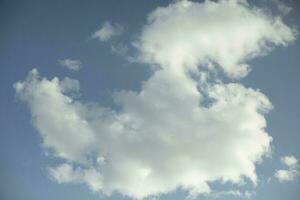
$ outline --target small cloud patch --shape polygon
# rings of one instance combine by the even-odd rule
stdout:
[[[281,158],[281,161],[286,167],[287,165],[287,169],[283,169],[277,170],[276,171],[274,176],[281,182],[289,182],[294,180],[300,173],[300,167],[298,163],[298,160],[293,156],[286,156]]]
[[[59,60],[59,64],[63,67],[64,67],[72,71],[77,71],[81,69],[82,67],[82,65],[81,61],[77,60],[69,59],[62,59],[64,60]]]
[[[121,35],[123,31],[123,27],[117,23],[113,24],[108,21],[106,21],[101,28],[92,34],[92,39],[97,39],[103,42],[110,40],[112,37],[116,36]]]

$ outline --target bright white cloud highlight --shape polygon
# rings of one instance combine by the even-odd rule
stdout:
[[[275,174],[274,176],[281,182],[289,182],[294,180],[300,173],[300,165],[298,164],[298,160],[293,156],[286,156],[281,158],[281,162],[289,169],[283,170],[276,170]]]
[[[211,1],[206,1],[203,3],[195,3],[188,1],[182,1],[172,4],[165,8],[159,8],[152,12],[148,17],[148,23],[143,29],[141,39],[135,44],[141,51],[141,60],[148,63],[157,64],[172,71],[193,70],[200,65],[204,68],[210,66],[205,63],[211,63],[220,68],[230,77],[235,78],[246,76],[250,69],[245,62],[255,57],[264,55],[270,51],[274,46],[281,45],[286,45],[295,38],[294,32],[283,23],[280,17],[274,17],[264,14],[263,10],[251,7],[246,1],[240,0],[222,0],[218,3]]]
[[[64,67],[72,71],[77,71],[82,68],[82,64],[81,61],[77,60],[67,59],[63,59],[65,60],[59,60],[59,64],[63,67]]]
[[[24,81],[19,81],[14,85],[18,97],[28,104],[32,117],[32,122],[42,137],[44,147],[67,162],[49,168],[50,175],[59,183],[86,183],[94,191],[98,191],[108,195],[115,191],[132,198],[141,199],[171,192],[179,188],[188,191],[190,197],[196,197],[200,194],[212,192],[209,183],[216,181],[240,184],[249,179],[254,185],[258,182],[255,167],[270,150],[271,136],[265,131],[266,125],[265,114],[273,107],[267,97],[258,90],[248,88],[239,83],[224,83],[213,72],[218,68],[223,70],[228,77],[244,77],[250,69],[245,62],[254,57],[264,55],[277,45],[286,45],[294,40],[294,31],[282,22],[280,18],[267,15],[261,10],[250,6],[244,1],[224,1],[214,2],[195,3],[187,1],[178,1],[166,7],[157,8],[149,15],[148,20],[135,44],[139,52],[139,60],[153,66],[153,75],[144,82],[140,92],[128,91],[115,92],[114,101],[121,108],[118,112],[111,108],[104,108],[99,105],[82,103],[76,96],[79,86],[77,81],[67,78],[63,80],[41,78],[36,70],[32,70]]]
[[[101,28],[94,33],[93,33],[92,37],[93,39],[97,39],[104,42],[109,40],[113,37],[116,36],[121,35],[123,31],[123,27],[121,25],[117,24],[111,24],[110,22],[106,21]]]

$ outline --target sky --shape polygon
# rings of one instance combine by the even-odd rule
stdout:
[[[129,199],[170,200],[196,199],[238,200],[242,199],[259,200],[298,200],[300,195],[300,149],[299,145],[300,99],[300,56],[299,28],[300,22],[299,2],[295,0],[270,0],[170,1],[152,0],[148,1],[132,0],[128,1],[106,0],[50,0],[1,0],[0,5],[0,95],[1,99],[0,110],[0,199],[27,200],[67,200]]]

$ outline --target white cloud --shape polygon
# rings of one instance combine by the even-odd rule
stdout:
[[[73,165],[68,164],[64,164],[60,165],[55,168],[49,168],[49,173],[53,179],[54,178],[58,183],[86,183],[91,189],[92,190],[96,192],[97,191],[101,188],[102,188],[102,177],[100,173],[94,169],[83,170],[79,168],[78,169],[74,169]]]
[[[33,69],[29,74],[27,78],[24,82],[18,82],[14,85],[17,93],[18,97],[27,103],[32,113],[34,127],[39,131],[43,139],[43,144],[45,147],[55,151],[60,157],[72,160],[81,161],[85,161],[85,153],[93,139],[93,133],[86,121],[80,116],[78,109],[79,106],[75,105],[71,97],[64,95],[64,93],[75,92],[79,89],[78,81],[67,78],[60,82],[57,77],[52,79],[53,80],[40,79],[37,70]]]
[[[188,1],[181,1],[164,8],[159,8],[152,12],[148,17],[148,23],[143,29],[141,39],[136,42],[136,46],[140,49],[141,53],[140,59],[146,63],[157,64],[165,68],[169,68],[176,73],[185,70],[193,70],[200,65],[206,67],[205,63],[209,62],[219,67],[230,77],[235,78],[246,76],[250,69],[245,62],[253,58],[264,55],[270,51],[275,46],[282,45],[284,46],[295,39],[295,32],[283,23],[280,17],[275,17],[264,14],[263,10],[248,5],[246,1],[240,0],[222,0],[218,2],[206,1],[203,3],[195,3]]]
[[[50,175],[60,183],[86,183],[94,191],[98,191],[108,195],[115,191],[130,197],[140,199],[168,193],[180,188],[189,192],[189,197],[195,197],[200,194],[209,194],[212,190],[208,184],[217,181],[240,184],[249,179],[254,185],[257,183],[256,166],[270,150],[271,138],[265,130],[267,124],[264,116],[272,107],[267,97],[258,90],[248,88],[238,83],[224,83],[210,73],[218,66],[230,77],[241,77],[246,75],[249,69],[245,61],[264,54],[277,45],[286,45],[294,39],[293,30],[284,24],[280,18],[265,15],[262,10],[249,6],[243,1],[223,1],[218,3],[207,1],[203,3],[196,3],[185,1],[176,2],[166,7],[157,8],[149,15],[147,25],[143,27],[141,35],[135,44],[140,53],[139,58],[141,62],[160,66],[155,68],[152,76],[144,82],[140,92],[128,91],[115,92],[114,99],[121,109],[117,111],[111,108],[104,108],[96,104],[83,103],[70,93],[78,92],[79,86],[77,81],[68,79],[61,81],[57,78],[50,80],[39,77],[37,70],[32,70],[25,81],[18,82],[14,85],[19,98],[27,103],[31,112],[33,124],[41,135],[45,147],[67,162],[60,165],[48,168]]]
[[[282,163],[291,168],[293,168],[297,166],[298,160],[293,156],[284,156],[286,157],[282,157],[281,160]]]
[[[61,66],[73,71],[78,71],[81,67],[82,69],[82,65],[81,61],[77,60],[67,59],[63,59],[65,60],[59,60],[59,63]]]
[[[293,156],[286,156],[281,158],[281,162],[289,169],[283,170],[276,170],[275,174],[274,176],[281,182],[289,182],[294,180],[300,173],[300,167],[298,164],[298,160]]]
[[[121,35],[123,31],[123,27],[121,25],[117,24],[111,24],[110,22],[106,21],[101,28],[94,33],[93,33],[92,37],[93,39],[97,39],[101,41],[107,41],[111,39],[112,37],[116,36]]]
[[[279,181],[283,182],[288,181],[286,182],[292,181],[296,178],[295,177],[300,173],[295,170],[277,170],[275,174],[275,176]]]

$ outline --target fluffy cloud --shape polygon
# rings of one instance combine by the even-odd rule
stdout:
[[[82,119],[72,102],[72,98],[64,95],[63,92],[76,92],[79,88],[78,81],[67,78],[59,82],[58,77],[51,80],[44,79],[38,80],[39,76],[37,70],[33,69],[29,74],[25,82],[19,82],[14,85],[19,98],[25,101],[28,105],[32,113],[34,125],[44,139],[43,141],[43,145],[48,148],[55,151],[60,157],[78,161],[83,160],[85,152],[93,139],[93,133],[90,129],[86,121]]]
[[[246,1],[240,0],[222,0],[217,3],[212,1],[206,1],[203,3],[196,3],[188,1],[181,1],[163,8],[159,8],[152,12],[148,17],[148,23],[143,29],[142,35],[140,39],[136,44],[141,53],[140,59],[146,63],[159,64],[161,67],[168,68],[173,71],[192,70],[196,68],[200,65],[204,68],[208,66],[206,63],[211,63],[222,69],[229,76],[235,78],[246,76],[249,70],[249,66],[244,62],[255,57],[264,55],[270,51],[273,46],[288,44],[295,36],[293,31],[283,23],[280,17],[274,17],[264,14],[263,10],[248,5]]]
[[[293,156],[284,156],[286,157],[282,157],[281,160],[282,163],[291,168],[293,168],[297,166],[298,162],[298,160]]]
[[[93,39],[97,39],[101,41],[106,41],[110,40],[113,36],[121,35],[123,31],[123,27],[121,25],[117,24],[110,24],[112,23],[108,22],[109,21],[105,22],[101,28],[94,33],[93,33],[92,37]]]
[[[67,59],[63,59],[65,60],[59,60],[59,63],[61,66],[73,71],[78,71],[81,67],[82,69],[82,65],[81,61],[77,60]]]
[[[298,163],[298,160],[293,156],[286,156],[281,158],[281,162],[285,165],[286,165],[288,169],[284,170],[276,170],[275,174],[274,176],[281,182],[286,182],[293,181],[300,173],[300,167]]]
[[[71,183],[69,182],[76,183],[85,183],[94,191],[98,191],[100,187],[101,189],[102,187],[102,177],[100,173],[94,169],[83,170],[79,169],[74,169],[72,165],[67,164],[63,164],[54,168],[49,168],[49,172],[51,176],[52,177],[59,183]]]
[[[267,97],[258,90],[248,88],[238,83],[225,83],[214,73],[218,68],[223,70],[228,77],[235,78],[245,76],[249,70],[246,61],[257,56],[264,55],[277,45],[286,45],[294,39],[294,31],[282,22],[280,18],[265,15],[263,11],[249,5],[244,1],[223,1],[217,2],[206,1],[202,3],[183,1],[176,2],[166,7],[158,8],[151,13],[135,45],[139,52],[138,60],[152,66],[154,71],[151,77],[143,83],[141,91],[121,91],[114,94],[115,103],[122,109],[117,111],[112,108],[105,108],[100,105],[82,103],[76,96],[79,86],[77,81],[67,78],[63,80],[41,78],[36,70],[32,70],[24,81],[17,82],[14,86],[18,97],[28,104],[32,117],[32,122],[42,137],[44,146],[58,157],[62,158],[67,162],[49,168],[49,173],[58,183],[86,183],[94,191],[98,191],[108,195],[115,191],[132,198],[141,199],[171,192],[179,188],[188,191],[190,197],[211,192],[210,183],[216,181],[240,184],[248,180],[255,185],[257,181],[255,167],[270,150],[271,136],[265,131],[266,125],[265,114],[273,107]]]

